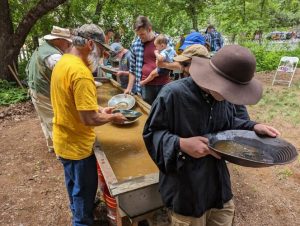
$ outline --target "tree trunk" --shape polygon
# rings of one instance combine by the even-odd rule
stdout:
[[[194,30],[198,31],[198,16],[199,6],[200,5],[196,4],[200,2],[196,0],[192,1],[191,0],[188,6],[187,11],[187,12],[190,17],[192,20],[192,25]]]
[[[8,67],[8,65],[12,65],[13,60],[17,61],[17,58],[15,58],[16,53],[15,55],[13,48],[13,39],[12,41],[13,33],[13,26],[10,15],[10,10],[8,0],[2,0],[0,3],[0,51],[0,79],[8,79],[10,74]]]
[[[38,36],[34,35],[32,37],[33,45],[33,49],[36,49],[39,45],[39,40]]]
[[[98,0],[97,7],[96,5],[95,15],[98,15],[100,18],[100,16],[102,12],[102,10],[106,0]]]
[[[10,65],[14,62],[17,63],[18,53],[19,55],[20,50],[23,45],[28,34],[36,22],[36,21],[49,12],[66,1],[67,0],[40,0],[35,7],[34,7],[26,14],[18,25],[14,33],[13,28],[8,0],[1,0],[0,3],[0,59],[0,79],[12,80],[12,76],[7,66]]]
[[[242,0],[242,19],[244,25],[246,21],[246,0]]]
[[[264,14],[264,12],[266,1],[265,0],[261,0],[260,5],[260,18],[262,18]]]
[[[198,16],[199,15],[196,14],[192,15],[192,19],[193,29],[197,31],[198,31]]]

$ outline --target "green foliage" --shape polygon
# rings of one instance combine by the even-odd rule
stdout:
[[[22,80],[26,80],[27,78],[26,72],[25,71],[28,61],[26,60],[21,60],[23,61],[19,62],[18,67],[19,79]]]
[[[121,35],[121,42],[128,49],[135,35],[132,28],[135,18],[139,15],[144,15],[149,17],[153,24],[153,28],[155,31],[167,34],[173,37],[177,37],[182,34],[187,33],[196,26],[201,31],[205,30],[208,24],[214,24],[220,32],[226,35],[232,42],[237,41],[241,44],[252,39],[254,32],[259,30],[265,33],[279,29],[287,29],[300,23],[300,0],[294,0],[275,1],[267,0],[205,0],[163,0],[92,0],[88,1],[76,0],[69,0],[37,21],[26,40],[26,46],[32,50],[35,45],[32,44],[34,39],[40,38],[49,33],[53,25],[64,27],[75,28],[85,23],[95,23],[101,26],[105,30],[111,28]],[[265,70],[273,70],[276,66],[281,55],[287,52],[264,51],[269,48],[265,45],[261,46],[246,43],[245,46],[249,46],[256,56],[258,60],[258,71]],[[20,21],[30,8],[37,4],[38,0],[9,0],[10,8],[15,30]],[[299,53],[299,49],[295,53]]]
[[[271,48],[270,47],[271,42],[265,42],[261,45],[260,45],[256,42],[244,42],[242,45],[250,49],[255,56],[256,57],[257,65],[256,69],[258,72],[261,71],[267,71],[276,70],[280,61],[281,57],[286,56],[300,56],[300,48],[299,46],[293,50],[288,50],[288,48],[282,48],[278,50]],[[299,63],[297,67],[300,67]]]
[[[11,82],[9,82],[5,80],[0,80],[0,105],[7,105],[16,103],[28,100],[27,90],[15,87],[15,84]]]

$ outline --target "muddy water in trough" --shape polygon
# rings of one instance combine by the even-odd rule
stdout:
[[[97,137],[100,142],[101,150],[104,151],[106,156],[115,175],[119,181],[144,175],[158,172],[157,168],[149,156],[143,141],[142,134],[143,128],[148,115],[136,104],[133,110],[139,111],[143,114],[137,121],[131,124],[123,125],[118,125],[110,123],[95,128],[95,130]],[[122,92],[109,83],[103,83],[103,85],[97,89],[98,95],[98,102],[101,106],[106,107],[109,99],[113,96]]]

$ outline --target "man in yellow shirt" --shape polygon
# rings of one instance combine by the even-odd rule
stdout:
[[[69,53],[64,55],[54,68],[51,81],[51,99],[54,113],[53,124],[53,139],[55,152],[59,157],[64,167],[65,181],[69,196],[70,202],[70,207],[73,214],[73,226],[87,226],[93,224],[93,205],[97,188],[97,178],[96,159],[93,150],[93,144],[95,140],[94,126],[99,126],[111,121],[119,123],[123,123],[126,119],[122,114],[111,114],[112,108],[99,109],[97,102],[96,89],[93,77],[91,72],[97,67],[97,63],[105,48],[110,49],[105,43],[104,33],[101,28],[93,24],[85,24],[76,30],[76,34],[73,38],[73,46]]]

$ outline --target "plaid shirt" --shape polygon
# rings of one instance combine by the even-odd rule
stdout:
[[[217,51],[221,48],[223,47],[224,43],[224,41],[220,33],[216,31],[215,31],[205,34],[206,42],[210,44],[211,51]]]
[[[141,88],[140,83],[142,76],[142,70],[144,58],[144,45],[139,37],[137,37],[133,42],[130,49],[131,53],[131,57],[130,64],[129,72],[135,75],[135,81],[136,91],[139,93],[141,93]],[[169,37],[168,42],[168,46],[174,48],[172,40]]]

